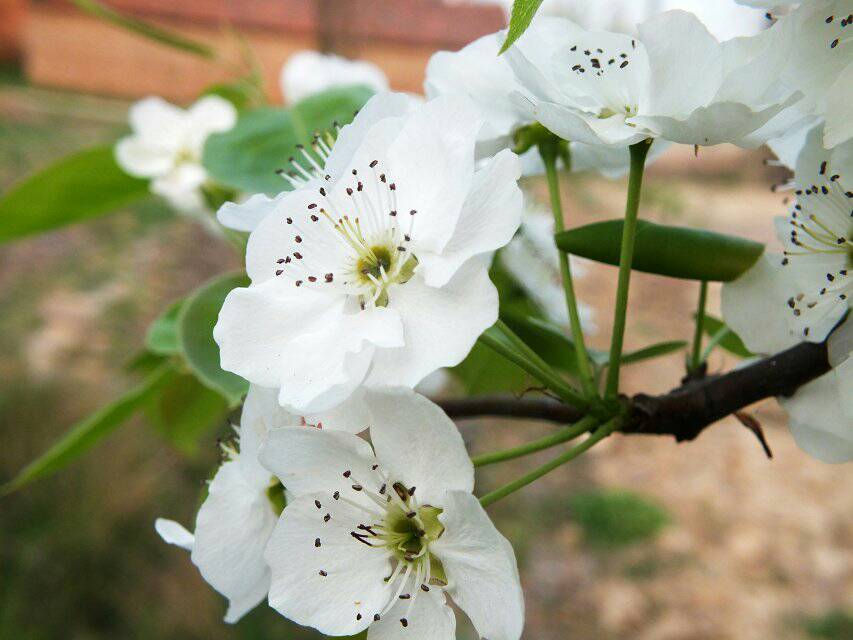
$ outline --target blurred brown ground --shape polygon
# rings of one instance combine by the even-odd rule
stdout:
[[[776,404],[767,401],[751,409],[765,427],[775,458],[767,461],[752,435],[730,419],[710,428],[695,442],[679,445],[666,439],[615,436],[584,457],[489,509],[518,550],[528,609],[525,638],[540,640],[780,640],[813,638],[848,639],[849,623],[838,632],[803,621],[853,609],[853,482],[850,468],[816,463],[795,447]],[[217,460],[215,437],[227,434],[227,427],[204,438],[195,457],[181,457],[138,419],[63,472],[0,502],[0,640],[71,638],[265,639],[315,637],[291,628],[263,607],[234,628],[222,624],[223,602],[203,582],[183,552],[158,541],[152,519],[161,514],[190,524],[203,481]],[[146,324],[169,302],[214,274],[238,266],[231,253],[190,222],[171,217],[154,203],[120,214],[0,248],[0,480],[5,479],[38,454],[68,426],[131,384],[121,366],[140,348]],[[761,165],[762,153],[722,149],[681,150],[650,168],[641,211],[645,218],[742,234],[761,241],[772,241],[771,217],[781,212],[780,198],[767,188],[777,178]],[[114,139],[124,128],[125,103],[0,84],[0,189],[72,149]],[[658,537],[617,549],[597,549],[587,544],[567,505],[573,494],[594,487],[628,488],[659,501],[673,520]],[[661,339],[689,339],[696,284],[635,274],[630,303],[627,347],[639,347]],[[625,182],[574,175],[563,183],[570,226],[621,215]],[[548,425],[478,421],[462,426],[473,453],[514,445],[547,432]],[[595,308],[600,329],[594,345],[605,346],[616,273],[613,268],[591,264],[578,286],[582,300]],[[680,354],[624,369],[626,391],[666,391],[683,374]],[[546,453],[484,470],[478,477],[479,493],[498,486],[553,455]],[[711,369],[724,369],[736,363],[718,352],[711,358]],[[529,186],[544,197],[543,185],[533,180]],[[719,290],[712,286],[712,309],[717,307]]]

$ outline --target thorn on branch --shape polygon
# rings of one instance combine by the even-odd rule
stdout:
[[[766,440],[761,423],[752,415],[744,411],[735,411],[732,415],[745,427],[755,435],[762,447],[767,458],[772,459],[773,455],[768,443]]]

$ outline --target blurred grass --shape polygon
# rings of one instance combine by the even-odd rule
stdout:
[[[582,492],[571,496],[568,502],[572,519],[581,527],[585,543],[597,549],[607,550],[619,548],[649,540],[658,534],[672,519],[663,507],[639,495],[629,491],[612,489],[602,489]]]
[[[853,636],[853,613],[839,610],[833,610],[821,616],[817,616],[809,618],[804,622],[804,626],[809,636],[818,640],[850,640]]]

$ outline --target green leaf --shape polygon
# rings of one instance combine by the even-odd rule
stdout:
[[[532,378],[514,364],[507,360],[487,346],[479,342],[474,345],[469,355],[461,363],[450,370],[453,376],[459,380],[467,395],[478,395],[503,392],[517,392],[530,385]]]
[[[0,495],[8,494],[37,479],[42,478],[57,471],[75,459],[126,421],[172,380],[175,372],[171,363],[165,363],[153,372],[139,385],[112,403],[104,407],[75,425],[47,451],[20,471],[14,479],[0,487]]]
[[[192,456],[197,452],[200,437],[213,428],[220,427],[227,418],[229,411],[228,404],[219,393],[202,385],[192,374],[177,374],[169,383],[150,399],[145,409],[145,414],[149,421],[172,445],[185,454]]]
[[[705,333],[712,338],[722,331],[727,331],[716,345],[741,358],[749,358],[755,355],[749,350],[738,336],[721,320],[713,316],[706,314],[704,318],[703,327]]]
[[[508,33],[506,39],[499,52],[499,55],[505,52],[527,29],[543,1],[544,0],[515,0],[513,4]]]
[[[221,369],[219,348],[213,338],[213,330],[225,297],[234,288],[248,286],[249,282],[245,272],[237,272],[214,278],[192,293],[181,308],[177,320],[177,331],[178,343],[187,365],[201,383],[223,396],[231,407],[237,406],[248,390],[248,384],[243,378]]]
[[[557,326],[543,319],[537,317],[516,313],[509,309],[504,309],[501,314],[501,319],[541,357],[550,365],[568,373],[577,374],[577,369],[576,355],[573,341]]]
[[[0,199],[0,243],[78,222],[117,210],[149,195],[148,182],[126,175],[115,162],[112,147],[102,146],[82,151],[67,157],[18,183]]]
[[[637,230],[633,266],[635,270],[678,278],[706,281],[732,281],[751,267],[765,250],[762,244],[741,238],[704,230],[663,225],[641,220],[637,225]],[[588,225],[563,232],[556,236],[557,244],[562,251],[612,265],[619,265],[623,220],[611,220]]]
[[[190,39],[184,36],[119,12],[94,0],[71,0],[77,7],[88,13],[122,28],[159,43],[206,58],[213,59],[215,55],[213,49],[207,45]]]
[[[255,90],[246,80],[242,79],[237,81],[229,83],[218,83],[208,86],[202,93],[203,96],[212,95],[220,97],[230,102],[239,111],[246,109],[254,99]]]
[[[185,300],[178,300],[168,307],[149,327],[146,335],[145,344],[148,351],[158,355],[169,356],[179,353],[179,348],[177,332],[177,326],[178,316]]]
[[[332,129],[334,121],[342,125],[352,122],[355,112],[362,107],[372,94],[372,90],[366,87],[355,85],[331,89],[306,98],[289,109],[277,107],[265,107],[242,114],[234,128],[227,132],[211,135],[205,145],[202,162],[212,177],[222,184],[251,193],[277,194],[290,188],[288,182],[276,174],[276,170],[288,167],[288,158],[297,155],[296,144],[309,144],[315,132],[323,132]]]
[[[623,353],[621,360],[622,364],[629,364],[659,357],[681,350],[688,344],[684,341],[679,340],[677,341],[667,341],[654,344],[635,351]]]

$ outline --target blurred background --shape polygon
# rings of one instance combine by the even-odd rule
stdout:
[[[750,411],[764,426],[775,459],[767,460],[752,435],[731,418],[706,431],[696,442],[682,444],[651,437],[612,437],[592,452],[490,509],[498,526],[516,546],[529,610],[525,638],[549,640],[853,639],[853,476],[849,469],[818,463],[795,448],[776,403],[765,402]],[[292,53],[309,48],[373,62],[385,72],[393,89],[420,92],[426,61],[436,49],[455,49],[506,24],[506,2],[402,0],[109,0],[110,6],[210,44],[222,55],[210,62],[154,43],[90,15],[67,0],[0,0],[0,190],[73,150],[115,140],[126,132],[129,101],[151,93],[187,103],[212,83],[229,79],[251,49],[271,100],[282,101],[279,70]],[[62,473],[0,500],[0,640],[127,638],[298,640],[318,637],[261,606],[234,627],[223,624],[224,601],[203,582],[184,551],[163,544],[152,528],[156,516],[167,516],[191,525],[203,485],[218,460],[217,439],[228,435],[228,424],[183,442],[166,438],[137,418]],[[140,350],[146,328],[164,306],[214,275],[240,266],[231,252],[186,217],[177,217],[154,198],[120,214],[0,247],[0,482],[7,480],[77,421],[131,385],[126,365]],[[642,217],[738,234],[773,244],[772,217],[783,212],[782,197],[768,188],[786,178],[784,170],[764,165],[768,151],[671,149],[650,168],[643,198]],[[591,25],[629,30],[648,13],[678,5],[695,10],[721,39],[761,29],[763,14],[726,0],[546,2],[546,9]],[[661,340],[690,339],[696,284],[636,274],[631,294],[627,346],[634,349]],[[571,174],[562,184],[570,226],[618,216],[623,209],[625,181]],[[606,346],[616,269],[584,262],[578,290],[597,329],[592,345]],[[461,426],[473,453],[509,446],[543,435],[550,426],[508,421],[468,421]],[[684,371],[683,353],[624,369],[626,392],[663,392],[676,385]],[[549,453],[483,470],[477,477],[481,494],[549,458]],[[738,360],[718,350],[709,361],[712,371],[733,367]],[[532,198],[545,202],[544,184],[536,178],[525,181]],[[719,288],[711,286],[711,310],[718,315]],[[475,637],[463,623],[459,638]]]

